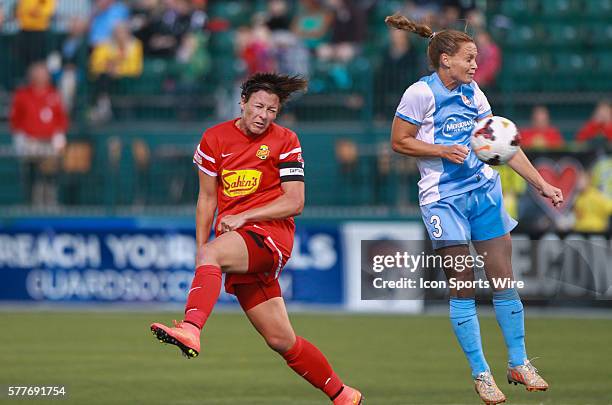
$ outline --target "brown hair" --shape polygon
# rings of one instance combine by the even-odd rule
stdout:
[[[292,76],[284,75],[273,73],[256,73],[248,78],[241,86],[241,96],[246,103],[252,94],[258,91],[263,90],[269,93],[277,95],[281,105],[296,91],[306,91],[308,83],[306,79],[298,75]]]
[[[464,32],[450,29],[435,32],[428,25],[416,23],[403,16],[398,14],[385,17],[385,23],[389,26],[397,29],[409,31],[417,34],[422,37],[430,39],[427,51],[430,65],[434,67],[438,71],[440,64],[440,57],[443,52],[451,56],[455,55],[458,51],[462,43],[469,42],[474,42],[473,38]]]

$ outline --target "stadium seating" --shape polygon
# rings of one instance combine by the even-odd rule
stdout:
[[[267,2],[263,0],[251,1],[209,1],[209,21],[223,22],[203,38],[210,67],[186,81],[182,76],[184,69],[176,60],[146,57],[141,77],[118,80],[112,88],[113,122],[118,127],[108,131],[87,122],[87,111],[92,102],[93,84],[88,74],[87,60],[81,60],[79,90],[72,117],[73,131],[90,141],[91,167],[87,170],[64,170],[59,181],[61,202],[65,204],[93,204],[103,202],[110,205],[131,203],[156,204],[178,204],[192,200],[195,185],[185,179],[192,178],[189,163],[192,145],[203,125],[217,119],[236,102],[235,86],[246,73],[234,51],[237,29],[251,24],[253,14],[266,10]],[[512,117],[520,124],[528,120],[533,105],[541,102],[548,104],[553,118],[574,119],[563,131],[568,138],[591,112],[595,101],[612,92],[612,23],[612,0],[514,0],[498,2],[487,1],[486,15],[489,31],[502,50],[503,66],[496,83],[485,90],[495,110]],[[382,58],[389,39],[384,17],[400,10],[404,1],[380,1],[368,16],[368,36],[362,54],[346,65],[320,61],[312,57],[310,63],[309,92],[286,106],[285,113],[305,127],[315,127],[310,138],[304,142],[305,148],[320,155],[326,163],[312,178],[309,199],[317,205],[354,204],[375,204],[382,198],[394,200],[400,192],[394,184],[385,185],[380,175],[381,190],[373,195],[367,192],[369,183],[373,181],[372,171],[380,162],[375,154],[363,155],[357,169],[348,175],[348,184],[338,169],[333,152],[335,139],[343,136],[354,140],[366,150],[387,139],[390,114],[405,87],[418,78],[423,61],[417,61],[410,78],[403,77],[395,92],[377,82],[383,74],[400,76],[383,68]],[[0,34],[0,55],[10,56],[7,63],[0,63],[0,120],[6,120],[11,91],[18,85],[25,72],[14,57],[15,35],[14,31]],[[135,137],[142,137],[149,157],[157,162],[144,171],[135,166],[132,145]],[[157,138],[144,129],[165,122],[192,122],[191,130],[170,131]],[[24,201],[20,185],[0,185],[0,204]],[[20,169],[16,160],[7,155],[0,158],[0,174],[5,178],[17,177]],[[413,38],[412,44],[417,55],[425,56],[428,41]],[[49,33],[48,45],[58,50],[66,34]],[[106,177],[100,166],[117,175]],[[408,190],[411,201],[415,201],[414,190]],[[125,131],[125,127],[137,127],[139,131]],[[297,10],[297,1],[291,1],[292,10]],[[113,155],[112,148],[118,148],[120,153]],[[122,139],[118,147],[113,138]],[[5,132],[2,139],[11,141]]]

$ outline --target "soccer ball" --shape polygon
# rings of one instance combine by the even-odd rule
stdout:
[[[477,124],[472,132],[471,139],[471,147],[478,159],[490,165],[501,165],[510,160],[519,149],[520,141],[520,136],[516,126],[513,122],[503,117],[498,116],[494,116],[483,119]]]

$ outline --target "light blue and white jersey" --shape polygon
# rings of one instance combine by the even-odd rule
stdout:
[[[463,164],[456,164],[441,158],[417,158],[421,179],[418,184],[420,205],[425,205],[447,197],[464,193],[479,187],[499,174],[489,166],[477,159],[470,146],[470,136],[477,120],[491,114],[491,108],[485,95],[474,81],[469,84],[460,85],[452,91],[445,87],[437,73],[422,78],[407,89],[403,95],[395,115],[404,120],[420,127],[415,138],[431,144],[454,145],[465,145],[471,150]]]

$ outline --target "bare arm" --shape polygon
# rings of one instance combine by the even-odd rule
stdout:
[[[217,206],[217,197],[216,193],[217,183],[217,178],[206,174],[201,171],[198,171],[199,179],[199,190],[196,209],[196,241],[198,250],[208,241],[212,224]]]
[[[508,161],[508,165],[517,173],[538,190],[542,196],[550,198],[554,206],[560,205],[563,201],[562,191],[546,182],[531,163],[521,148],[519,151]]]
[[[467,147],[460,145],[446,145],[432,144],[416,139],[416,137],[419,127],[396,116],[393,120],[391,134],[391,143],[392,149],[396,152],[410,156],[417,157],[438,157],[446,159],[457,164],[461,164],[467,158],[469,151]]]
[[[228,215],[222,218],[218,225],[217,230],[225,232],[234,230],[239,228],[248,222],[262,221],[287,218],[299,215],[303,210],[305,198],[305,189],[304,182],[298,181],[289,181],[281,184],[283,191],[283,195],[263,206],[254,208],[235,215]]]

